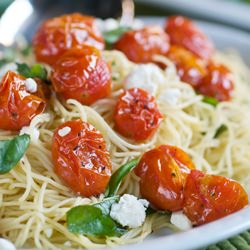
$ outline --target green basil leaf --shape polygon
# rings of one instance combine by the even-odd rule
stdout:
[[[218,105],[219,101],[216,99],[212,97],[206,96],[204,96],[202,100],[203,102],[211,105],[215,107]]]
[[[109,48],[117,41],[118,41],[121,36],[126,32],[130,30],[130,28],[128,27],[119,27],[115,29],[109,31],[103,32],[103,36],[107,47]]]
[[[67,226],[69,231],[73,233],[84,234],[84,235],[93,236],[103,237],[108,236],[120,236],[127,231],[118,226],[112,219],[109,215],[103,214],[101,209],[97,207],[89,205],[81,205],[83,206],[78,206],[71,209],[67,213]]]
[[[29,56],[31,54],[32,50],[32,45],[30,44],[28,45],[24,48],[21,50],[22,55],[25,56]]]
[[[221,134],[227,130],[227,126],[223,124],[216,130],[215,136],[214,134],[214,138],[218,138]]]
[[[27,78],[34,78],[36,77],[41,79],[45,81],[47,80],[47,70],[40,64],[35,64],[31,67],[30,67],[25,63],[16,63],[17,65],[17,69],[18,73],[22,75]]]
[[[105,215],[109,215],[112,204],[119,201],[119,196],[112,196],[114,197],[109,197],[100,202],[93,205],[93,206],[98,208],[101,209],[102,213]]]
[[[6,140],[0,141],[0,174],[4,174],[8,172],[14,167],[15,167],[20,160],[22,158],[28,147],[30,142],[30,136],[25,134],[24,135],[18,136],[17,136],[11,140]]]
[[[139,162],[139,158],[136,158],[127,163],[123,165],[112,175],[110,179],[109,184],[105,193],[105,195],[106,197],[113,196],[116,194],[123,179],[138,163]]]

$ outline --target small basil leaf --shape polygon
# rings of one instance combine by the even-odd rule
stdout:
[[[93,236],[105,237],[106,236],[120,236],[126,231],[118,226],[112,219],[109,215],[103,215],[102,210],[97,207],[89,205],[84,205],[82,206],[78,206],[71,209],[67,213],[67,226],[69,231],[73,233],[84,234],[84,235]]]
[[[218,105],[219,101],[216,99],[212,97],[204,96],[202,100],[203,102],[211,105],[215,107]]]
[[[27,78],[34,78],[36,77],[41,79],[45,81],[47,80],[47,72],[45,68],[41,65],[39,64],[35,64],[31,67],[30,67],[25,63],[16,63],[17,65],[17,69],[18,73],[22,75]]]
[[[100,202],[93,205],[93,206],[98,208],[101,209],[102,213],[105,215],[109,215],[112,204],[119,201],[119,196],[115,196],[107,198]]]
[[[131,28],[128,27],[119,27],[115,29],[109,31],[103,32],[103,36],[106,44],[109,49],[116,41],[118,41],[121,36]]]
[[[105,193],[105,195],[106,197],[113,196],[116,194],[123,179],[138,163],[139,162],[139,158],[136,158],[127,163],[123,165],[112,175],[110,179],[109,184]]]
[[[214,138],[218,138],[221,134],[227,130],[227,126],[223,124],[216,130],[215,136],[214,134]]]
[[[4,174],[8,172],[14,167],[15,167],[20,160],[23,156],[29,145],[30,141],[30,136],[25,134],[24,135],[18,136],[11,140],[6,140],[0,141],[0,174]]]

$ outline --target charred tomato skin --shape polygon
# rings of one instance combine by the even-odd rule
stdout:
[[[98,195],[104,192],[108,184],[111,174],[112,168],[110,156],[103,137],[100,132],[88,123],[80,120],[75,120],[66,122],[57,128],[54,133],[52,145],[52,156],[54,164],[54,172],[75,192],[86,197]],[[60,131],[66,127],[70,130],[66,135],[60,135]]]

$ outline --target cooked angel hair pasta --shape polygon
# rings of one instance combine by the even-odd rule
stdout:
[[[43,249],[76,249],[80,247],[88,248],[103,245],[110,246],[140,241],[153,231],[165,227],[173,229],[168,216],[156,213],[148,216],[143,226],[131,230],[119,238],[114,236],[103,239],[78,235],[68,232],[66,225],[66,212],[73,207],[82,204],[89,204],[102,200],[103,196],[88,198],[83,198],[75,195],[69,188],[65,186],[54,172],[51,154],[51,145],[54,128],[65,121],[79,118],[90,123],[100,130],[104,137],[110,152],[114,171],[129,160],[140,155],[147,150],[161,144],[170,144],[180,147],[190,154],[197,168],[210,173],[220,174],[239,181],[250,191],[250,170],[248,166],[250,159],[250,116],[248,98],[248,87],[250,76],[248,69],[235,53],[216,53],[213,59],[227,65],[233,72],[235,79],[235,94],[232,102],[221,102],[215,107],[202,101],[202,96],[196,94],[190,85],[180,82],[175,67],[167,58],[160,56],[155,56],[155,60],[168,65],[167,71],[161,71],[165,84],[157,83],[158,87],[156,98],[164,118],[159,130],[153,138],[145,143],[137,144],[122,137],[113,130],[112,114],[116,100],[121,92],[122,83],[127,75],[136,65],[128,60],[120,51],[104,51],[104,59],[110,63],[114,80],[113,92],[110,97],[98,101],[91,106],[84,106],[75,100],[70,99],[66,103],[62,103],[53,95],[51,99],[49,107],[46,112],[35,117],[29,127],[31,134],[31,144],[28,150],[16,168],[4,175],[0,175],[1,188],[0,193],[0,213],[1,221],[0,234],[14,242],[17,247],[35,247]],[[124,180],[119,190],[119,194],[130,193],[139,196],[138,178],[132,172]],[[176,105],[172,105],[163,98],[162,93],[169,88],[178,89],[181,94]],[[6,131],[0,131],[0,140],[12,138],[15,133]],[[225,125],[228,129],[215,138],[216,132],[221,125]],[[37,139],[37,130],[40,134]]]

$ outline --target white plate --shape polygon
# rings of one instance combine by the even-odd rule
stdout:
[[[167,230],[161,230],[150,236],[141,243],[113,248],[119,250],[167,250],[165,249],[174,250],[191,250],[207,246],[225,239],[244,231],[250,228],[250,206],[249,206],[238,212],[216,221],[199,227],[197,227],[185,232],[176,233],[172,233]],[[221,25],[216,25],[206,22],[198,22],[198,24],[207,35],[211,37],[218,49],[222,49],[232,48],[238,51],[244,59],[246,63],[250,66],[250,35],[244,32]],[[148,17],[150,18],[140,18],[146,23],[163,24],[165,18]]]

